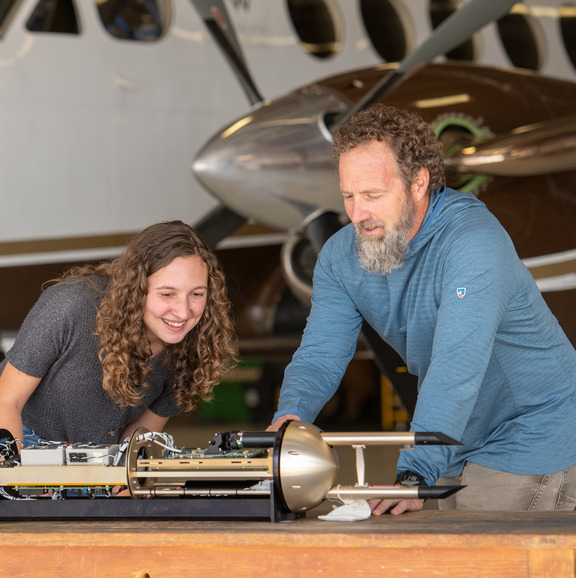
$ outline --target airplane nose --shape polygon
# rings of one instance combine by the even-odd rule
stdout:
[[[281,229],[300,228],[303,219],[320,209],[343,213],[343,207],[332,156],[332,137],[325,125],[325,115],[341,113],[347,109],[346,103],[335,94],[317,86],[297,91],[269,104],[265,103],[252,109],[248,115],[238,120],[212,138],[201,150],[192,164],[193,171],[199,180],[212,194],[237,213],[273,227]]]

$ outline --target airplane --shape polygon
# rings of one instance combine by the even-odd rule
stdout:
[[[0,117],[7,139],[3,142],[1,179],[4,209],[0,214],[0,262],[6,282],[0,287],[0,330],[15,331],[39,292],[41,282],[57,274],[59,265],[116,256],[132,233],[158,220],[180,218],[199,225],[223,255],[241,246],[247,255],[283,245],[282,260],[285,271],[313,262],[298,223],[275,222],[249,200],[223,208],[191,172],[191,159],[200,159],[205,143],[218,127],[230,125],[230,118],[245,118],[245,93],[254,110],[263,109],[255,82],[246,82],[249,69],[273,103],[295,87],[302,86],[303,102],[314,93],[316,81],[363,67],[392,66],[381,62],[406,59],[448,14],[459,9],[461,2],[419,0],[368,2],[305,0],[227,0],[233,18],[219,23],[237,29],[239,40],[228,40],[228,56],[245,68],[239,85],[220,60],[218,43],[211,39],[191,0],[112,0],[88,2],[73,0],[13,0],[0,4]],[[451,50],[451,57],[478,62],[494,67],[518,65],[534,72],[515,73],[520,77],[553,77],[572,85],[574,78],[573,12],[558,1],[525,1],[466,42],[463,55]],[[262,261],[244,257],[239,263],[252,265],[247,275],[283,291],[276,267],[263,273]],[[245,221],[272,225],[264,235],[229,235]],[[271,291],[262,291],[260,308],[249,302],[246,309],[272,309],[278,301]],[[495,105],[486,100],[470,116],[476,121]],[[340,222],[341,205],[318,203],[333,210]],[[492,128],[485,122],[471,123],[474,131]],[[469,116],[460,121],[470,131]],[[130,10],[137,21],[128,26]],[[354,74],[348,80],[359,89]],[[259,230],[250,223],[245,231]],[[301,288],[306,294],[307,278]]]
[[[0,215],[0,267],[100,257],[117,250],[118,237],[129,235],[153,221],[183,215],[193,221],[201,220],[217,204],[190,172],[190,161],[217,127],[245,111],[240,89],[224,67],[212,64],[219,56],[190,0],[93,0],[7,0],[0,4],[0,118],[3,131],[1,182],[5,208]],[[431,21],[457,6],[460,2],[380,2],[229,0],[249,64],[265,93],[272,98],[319,78],[405,56],[432,30]],[[526,64],[543,74],[574,79],[574,47],[566,31],[563,43],[557,28],[569,28],[570,12],[559,1],[528,2],[531,13],[515,15],[526,19],[526,46],[535,45],[536,55]],[[507,65],[514,56],[511,38],[487,27],[486,37],[474,38],[473,58],[495,65]],[[129,7],[140,6],[139,24],[149,32],[130,35],[114,22]],[[390,6],[378,19],[358,12],[361,5]],[[391,48],[378,44],[380,36],[395,38]]]

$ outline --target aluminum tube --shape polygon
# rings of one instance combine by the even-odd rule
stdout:
[[[344,432],[330,433],[322,432],[321,435],[323,440],[331,446],[348,445],[401,445],[405,444],[412,445],[459,445],[461,443],[439,432]]]
[[[354,486],[333,486],[326,494],[326,498],[332,500],[359,499],[439,499],[447,497],[466,486],[416,486],[409,488],[401,486],[368,486],[364,487]]]

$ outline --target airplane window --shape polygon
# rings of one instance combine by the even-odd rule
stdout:
[[[18,4],[20,0],[0,0],[0,37],[2,37],[9,24],[10,19],[13,13],[14,13],[13,8]]]
[[[287,0],[287,6],[291,21],[305,51],[318,58],[328,58],[341,49],[334,17],[325,0]]]
[[[407,24],[406,19],[398,4],[390,0],[361,0],[360,5],[363,23],[373,47],[385,62],[397,62],[407,56],[409,49],[407,35]]]
[[[58,33],[79,34],[78,20],[73,0],[40,0],[37,4],[29,19],[26,24],[27,29],[34,32],[45,32]]]
[[[431,0],[429,9],[431,22],[433,29],[438,28],[443,21],[451,15],[458,9],[460,4],[459,0]],[[477,60],[478,56],[477,43],[474,37],[473,37],[445,54],[446,58],[452,60],[465,61],[469,61],[473,62]]]
[[[559,22],[561,34],[567,54],[573,66],[576,68],[576,5],[572,4],[571,5],[565,4],[559,8]]]
[[[522,6],[518,10],[514,10],[497,21],[498,32],[505,51],[510,61],[515,67],[538,71],[543,66],[544,36],[536,18],[527,11],[526,7]]]
[[[100,17],[106,30],[113,36],[120,39],[143,41],[153,41],[159,39],[166,28],[168,9],[168,0],[94,0],[97,4]]]

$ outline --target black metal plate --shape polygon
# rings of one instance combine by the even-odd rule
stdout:
[[[156,498],[135,500],[130,498],[103,498],[89,499],[75,498],[60,500],[45,499],[29,500],[0,500],[0,520],[78,519],[108,519],[131,518],[154,519],[229,519],[233,520],[244,519],[248,520],[263,519],[274,521],[293,519],[299,516],[290,512],[280,512],[275,509],[273,497],[225,497],[189,498],[180,499],[168,498]]]

